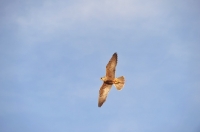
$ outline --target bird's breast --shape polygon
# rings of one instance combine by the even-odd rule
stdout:
[[[107,80],[103,82],[107,83],[105,84],[109,84],[112,85],[113,84],[113,80]]]

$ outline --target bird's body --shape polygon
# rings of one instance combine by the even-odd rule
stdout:
[[[102,82],[103,80],[103,85],[101,87],[99,91],[99,95],[98,106],[101,107],[106,100],[108,94],[113,84],[114,84],[114,86],[118,89],[116,90],[121,90],[123,88],[125,81],[125,80],[123,76],[116,78],[115,77],[115,73],[117,62],[117,53],[114,53],[112,57],[108,63],[106,67],[106,76],[101,78]]]

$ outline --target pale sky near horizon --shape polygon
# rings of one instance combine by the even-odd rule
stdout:
[[[10,1],[2,0],[0,3],[0,132],[7,132],[117,132],[200,132],[200,126],[200,12],[200,2],[197,0],[179,0],[175,1],[171,0],[155,0],[151,1],[145,0],[87,0],[83,1],[79,0],[72,1],[62,0],[55,1],[51,0],[28,0]],[[113,86],[106,101],[100,109],[98,106],[98,91],[102,84],[100,77],[105,76],[105,67],[114,52],[118,52],[118,63],[116,71],[116,76],[125,76],[126,82],[124,89],[118,92]]]

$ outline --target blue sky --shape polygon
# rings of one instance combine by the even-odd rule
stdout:
[[[198,0],[179,0],[175,1],[171,0],[155,0],[151,1],[145,0],[84,0],[67,1],[61,0],[56,1],[50,0],[43,0],[39,1],[35,0],[19,1],[14,0],[8,1],[2,0],[0,6],[0,125],[0,131],[5,132],[56,132],[164,132],[200,132],[200,126],[200,44],[200,9]],[[110,92],[107,100],[100,109],[97,105],[99,88],[102,84],[100,77],[105,76],[105,67],[114,52],[118,52],[118,63],[116,73],[117,76],[125,75],[126,83],[123,91],[118,91],[113,87]]]

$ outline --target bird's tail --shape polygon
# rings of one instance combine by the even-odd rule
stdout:
[[[115,86],[117,90],[121,90],[124,86],[125,82],[125,79],[122,75],[121,77],[115,78],[114,85]]]

